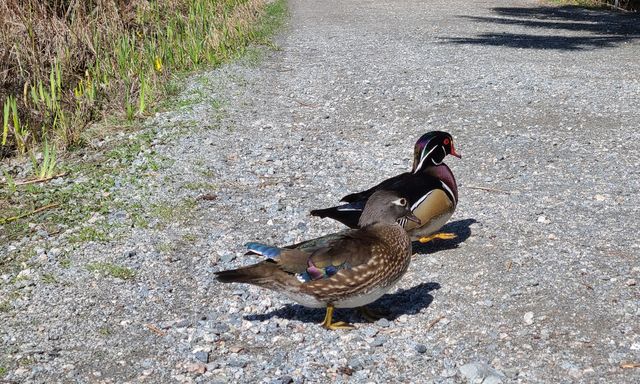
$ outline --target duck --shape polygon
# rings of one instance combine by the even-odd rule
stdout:
[[[453,214],[458,202],[458,190],[456,180],[451,170],[444,162],[445,156],[450,155],[461,158],[460,154],[455,150],[453,138],[449,133],[441,131],[431,131],[422,135],[415,143],[412,170],[387,179],[367,190],[344,196],[341,200],[344,204],[328,208],[313,210],[309,214],[322,218],[330,218],[338,221],[351,228],[358,228],[359,220],[367,201],[375,192],[382,189],[396,191],[407,198],[412,213],[420,219],[420,224],[401,218],[401,224],[408,233],[412,240],[426,243],[435,239],[451,239],[457,236],[452,233],[437,233]]]
[[[247,283],[274,291],[306,307],[327,309],[321,326],[329,330],[352,329],[352,325],[342,321],[333,322],[333,308],[361,308],[375,301],[394,287],[408,269],[412,254],[412,246],[410,238],[398,220],[403,219],[420,223],[412,213],[407,199],[394,191],[379,190],[371,194],[360,216],[357,229],[346,230],[331,236],[325,236],[318,242],[311,240],[289,248],[271,246],[257,242],[246,243],[250,252],[266,258],[255,264],[235,269],[215,272],[217,281],[224,283]]]

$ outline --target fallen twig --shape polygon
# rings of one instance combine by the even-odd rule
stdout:
[[[146,327],[154,333],[160,336],[165,336],[167,333],[156,326],[152,324],[145,324]]]
[[[65,172],[59,174],[44,178],[33,179],[20,181],[16,181],[15,184],[16,186],[20,185],[24,185],[38,183],[49,181],[67,175],[67,173]]]
[[[581,282],[579,283],[583,285],[588,289],[594,290],[592,289],[594,288],[590,285],[586,283]]]
[[[621,368],[625,369],[640,368],[640,362],[635,362],[633,363],[621,363],[620,366]]]
[[[210,193],[199,195],[197,199],[202,200],[212,201],[217,199],[217,195]]]
[[[579,283],[581,284],[587,288],[587,289],[592,290],[594,289],[593,286],[590,285],[586,283],[582,282]]]
[[[32,215],[43,211],[49,209],[56,207],[60,205],[59,203],[52,203],[36,209],[33,211],[12,217],[4,218],[0,218],[0,224],[4,224],[13,221]]]
[[[313,104],[304,102],[296,99],[291,99],[293,100],[302,106],[308,107],[311,108],[317,108],[318,106],[317,104]]]
[[[510,195],[511,193],[511,192],[499,189],[485,187],[477,186],[466,186],[466,188],[473,189],[482,190],[491,192],[502,193]]]
[[[429,323],[426,329],[427,331],[434,327],[435,325],[443,319],[446,317],[443,315],[442,315],[440,316]]]

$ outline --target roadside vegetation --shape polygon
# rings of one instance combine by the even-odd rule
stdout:
[[[611,8],[623,11],[629,11],[636,12],[640,11],[640,0],[555,0],[554,2],[560,3],[566,5],[573,5],[592,8]]]
[[[62,150],[81,146],[87,141],[86,128],[93,122],[109,117],[131,121],[152,111],[158,100],[176,88],[171,79],[178,74],[217,65],[240,53],[248,43],[263,40],[268,32],[258,21],[282,3],[266,6],[264,0],[175,0],[161,1],[139,0],[129,1],[7,0],[0,4],[0,90],[3,118],[0,133],[0,159],[10,156],[26,156],[35,151],[47,151],[52,160]],[[51,173],[53,161],[42,171]]]
[[[281,25],[286,13],[285,1],[266,3],[262,0],[75,1],[65,0],[5,0],[0,5],[0,84],[0,102],[3,109],[3,124],[0,128],[0,243],[35,235],[41,230],[51,235],[82,225],[69,240],[109,240],[109,225],[85,225],[117,210],[126,211],[135,225],[144,226],[146,215],[154,215],[153,207],[146,208],[137,203],[128,205],[114,196],[113,189],[120,182],[135,186],[142,183],[139,176],[155,172],[167,164],[153,152],[153,132],[135,130],[136,121],[161,108],[169,108],[171,104],[163,101],[175,93],[185,75],[199,69],[210,68],[243,54],[250,43],[271,45],[269,37]],[[136,166],[136,175],[124,172],[142,157],[145,161]],[[89,144],[107,136],[111,139],[101,142],[99,148]],[[19,176],[16,169],[29,170]],[[0,267],[11,259],[0,260]],[[20,251],[27,257],[31,250]]]

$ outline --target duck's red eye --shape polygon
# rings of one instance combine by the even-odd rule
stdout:
[[[443,142],[444,145],[449,145],[450,143],[450,142],[449,138],[445,138]]]

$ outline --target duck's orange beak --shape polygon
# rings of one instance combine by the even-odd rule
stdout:
[[[453,141],[451,144],[451,153],[450,153],[451,155],[456,157],[461,158],[461,155],[458,153],[457,153],[453,144]]]

